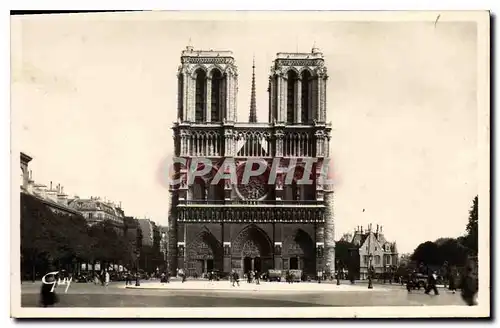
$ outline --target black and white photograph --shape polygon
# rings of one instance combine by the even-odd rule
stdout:
[[[11,317],[225,318],[333,318],[490,317],[490,104],[489,88],[490,16],[488,11],[350,12],[320,11],[140,11],[11,15],[11,23],[11,249]]]

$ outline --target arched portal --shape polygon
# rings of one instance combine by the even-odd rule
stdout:
[[[210,271],[215,270],[222,271],[222,263],[223,249],[221,244],[213,234],[205,227],[192,242],[187,245],[187,270],[189,275],[192,276],[196,275],[200,276]]]
[[[261,229],[255,225],[249,225],[242,230],[234,240],[232,244],[232,257],[233,261],[232,266],[235,270],[239,271],[240,276],[251,270],[255,271],[264,272],[273,268],[272,249],[272,244],[268,235]]]
[[[283,246],[283,257],[285,262],[284,268],[296,270],[302,270],[306,274],[314,274],[315,270],[315,247],[312,239],[307,232],[301,229],[297,229],[296,231],[285,239]]]

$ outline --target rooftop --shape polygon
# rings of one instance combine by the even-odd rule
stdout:
[[[184,57],[228,57],[233,58],[233,54],[232,51],[226,50],[212,50],[214,49],[206,50],[194,50],[193,46],[188,46],[187,45],[186,50],[183,50],[181,56]]]

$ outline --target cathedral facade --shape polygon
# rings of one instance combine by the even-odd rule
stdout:
[[[168,240],[168,266],[171,273],[182,267],[191,276],[214,270],[225,272],[236,270],[240,275],[251,270],[262,272],[272,269],[285,270],[297,269],[315,277],[317,271],[334,270],[335,253],[333,205],[333,187],[324,183],[321,172],[328,159],[331,125],[327,123],[326,96],[327,73],[322,52],[315,48],[309,53],[278,53],[270,71],[268,92],[269,96],[268,124],[257,122],[255,94],[255,66],[253,76],[249,118],[247,122],[237,122],[238,71],[232,51],[202,51],[189,46],[182,52],[178,75],[178,98],[177,119],[173,127],[174,134],[175,156],[186,160],[186,164],[174,164],[173,171],[178,183],[170,185],[170,198]],[[250,159],[262,161],[266,168],[264,173],[245,182],[240,177]],[[215,184],[214,179],[223,162],[228,159],[234,161],[238,179],[222,179]],[[199,157],[209,161],[210,171],[190,182],[188,176],[194,169],[189,164]],[[268,178],[274,160],[277,164],[276,180],[271,182]],[[296,183],[302,178],[311,180],[312,184]],[[315,165],[308,169],[306,163],[312,159]],[[289,172],[294,175],[287,180]]]

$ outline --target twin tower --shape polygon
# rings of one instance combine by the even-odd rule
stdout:
[[[335,266],[333,204],[333,190],[322,181],[321,172],[328,159],[331,125],[327,123],[326,96],[327,72],[322,54],[315,46],[310,53],[278,53],[270,72],[268,89],[269,97],[268,123],[257,123],[255,91],[255,64],[253,68],[250,109],[248,122],[237,122],[238,71],[231,51],[202,51],[189,46],[182,52],[178,75],[177,119],[173,126],[174,136],[175,156],[185,158],[187,162],[199,156],[209,160],[213,169],[204,176],[198,177],[194,184],[186,183],[190,167],[174,166],[174,173],[180,183],[170,187],[168,267],[173,274],[177,268],[182,268],[190,275],[198,275],[211,270],[226,272],[233,270],[243,273],[249,270],[265,271],[271,269],[287,270],[291,269],[302,270],[303,274],[314,275],[319,270],[333,270]],[[263,179],[257,178],[246,184],[223,180],[215,186],[212,182],[218,166],[227,158],[234,160],[239,173],[250,158],[261,160],[270,168],[274,159],[279,161],[276,183],[269,184]],[[313,183],[308,185],[297,184],[306,172]],[[291,183],[284,183],[286,175],[291,167],[295,175]],[[310,158],[316,160],[312,171],[304,168]]]
[[[211,51],[195,50],[190,45],[182,52],[178,75],[178,110],[177,117],[179,122],[204,123],[233,123],[237,121],[237,108],[238,76],[237,67],[231,51]],[[303,124],[308,125],[326,123],[326,94],[327,72],[324,62],[323,55],[317,48],[313,48],[311,53],[278,53],[270,72],[268,92],[269,92],[269,123],[280,124]],[[252,79],[252,89],[249,122],[256,123],[255,82],[255,70]]]

